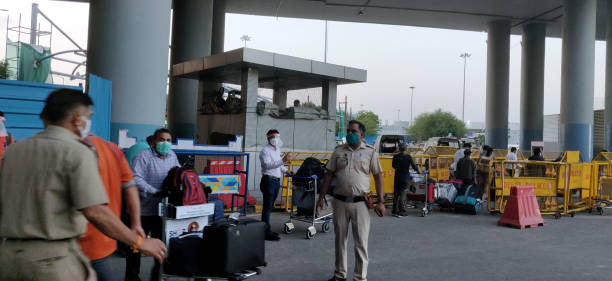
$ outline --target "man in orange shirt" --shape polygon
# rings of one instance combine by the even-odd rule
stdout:
[[[94,147],[98,155],[98,169],[103,183],[106,190],[109,201],[108,206],[118,218],[121,214],[122,194],[126,201],[126,205],[131,221],[131,229],[144,238],[145,234],[141,226],[140,213],[140,206],[138,189],[133,180],[133,174],[120,148],[115,144],[95,136],[90,136],[82,140]],[[78,241],[85,255],[91,260],[91,264],[96,272],[99,281],[107,281],[115,280],[118,278],[113,278],[113,269],[111,265],[109,257],[117,248],[117,242],[113,239],[106,236],[89,223],[86,232]]]

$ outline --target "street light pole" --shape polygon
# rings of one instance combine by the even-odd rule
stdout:
[[[413,97],[415,86],[411,86],[409,87],[411,90],[411,99],[410,106],[411,104],[410,117],[411,115],[410,120],[410,124],[412,127],[413,123]]]
[[[466,80],[466,70],[467,58],[468,58],[472,55],[466,52],[460,55],[460,57],[464,59],[463,87],[462,107],[462,121],[465,122],[464,116],[465,110],[465,98]]]

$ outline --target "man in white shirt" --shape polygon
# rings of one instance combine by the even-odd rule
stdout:
[[[518,160],[516,152],[517,150],[517,148],[512,146],[510,150],[505,157],[505,160],[508,161],[516,161]],[[505,168],[508,174],[512,177],[514,173],[513,172],[513,167],[514,165],[510,163],[506,163],[508,164],[505,164]]]
[[[274,203],[278,195],[280,187],[280,180],[283,173],[287,172],[287,169],[283,163],[291,160],[290,154],[286,154],[282,159],[280,149],[283,144],[277,129],[272,129],[267,132],[268,144],[261,150],[259,157],[262,169],[262,178],[259,186],[263,196],[262,221],[266,223],[266,240],[272,241],[276,241],[280,240],[280,236],[276,233],[271,231],[270,222],[270,214]]]
[[[449,174],[454,175],[454,171],[456,170],[457,163],[458,163],[460,159],[464,157],[464,153],[465,149],[471,149],[471,144],[466,142],[466,143],[463,144],[463,148],[457,150],[457,151],[454,156],[454,160],[450,167],[451,173]]]

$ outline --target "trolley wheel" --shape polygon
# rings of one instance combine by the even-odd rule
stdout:
[[[290,234],[294,232],[295,230],[295,228],[291,228],[289,225],[285,224],[283,228],[283,232],[286,234]]]
[[[590,208],[587,210],[590,215],[593,211],[593,208]]]
[[[310,231],[306,231],[306,239],[311,239],[314,237],[314,233],[313,235]]]
[[[575,215],[575,213],[570,213],[570,217],[572,217],[572,219]]]
[[[561,218],[561,214],[559,213],[555,213],[554,218],[556,219],[560,219]]]
[[[324,233],[328,233],[331,229],[331,227],[329,221],[327,221],[323,223],[321,227],[321,231]]]

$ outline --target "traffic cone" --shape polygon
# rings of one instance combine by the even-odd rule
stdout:
[[[547,223],[542,218],[536,197],[532,186],[513,186],[511,189],[510,196],[507,201],[503,216],[498,222],[498,225],[516,227],[522,229],[526,227],[533,228],[539,226],[543,226]]]

